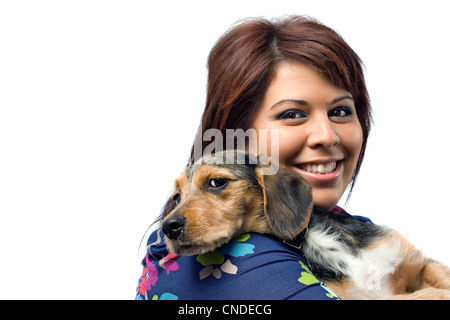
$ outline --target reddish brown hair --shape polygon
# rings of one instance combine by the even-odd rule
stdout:
[[[275,68],[280,61],[291,60],[305,64],[319,71],[335,85],[350,92],[355,100],[357,115],[363,131],[363,141],[360,156],[352,180],[353,187],[362,162],[371,125],[371,107],[363,73],[362,63],[359,57],[335,31],[313,19],[300,16],[292,16],[278,20],[254,19],[245,21],[233,27],[219,39],[209,54],[208,67],[207,99],[199,133],[203,134],[207,130],[213,128],[220,130],[225,137],[225,129],[249,129],[256,113],[263,100],[267,89],[274,75]],[[194,152],[192,152],[190,162],[194,163]],[[204,141],[203,150],[208,143]]]

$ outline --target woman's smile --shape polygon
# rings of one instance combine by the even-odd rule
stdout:
[[[332,183],[340,176],[343,163],[343,161],[331,161],[325,160],[323,161],[315,161],[308,163],[304,163],[292,166],[292,169],[299,172],[303,177],[313,185],[319,183]]]

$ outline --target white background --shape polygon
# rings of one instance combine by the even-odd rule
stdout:
[[[140,262],[146,242],[138,253],[139,244],[148,227],[159,213],[172,187],[172,181],[185,166],[205,102],[207,56],[218,37],[239,19],[258,16],[271,17],[296,13],[315,17],[340,33],[365,62],[368,88],[372,99],[375,121],[362,170],[348,209],[350,213],[369,217],[376,223],[387,224],[401,232],[427,254],[449,264],[449,186],[448,151],[450,108],[449,88],[450,62],[448,4],[444,1],[241,1],[17,1],[0,1],[0,298],[79,299],[133,299],[141,269]]]

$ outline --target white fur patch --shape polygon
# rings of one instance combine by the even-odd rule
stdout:
[[[322,230],[311,228],[306,235],[302,248],[305,255],[312,264],[316,264],[330,270],[334,270],[338,273],[344,274],[345,276],[349,276],[349,269],[350,261],[353,257],[351,253],[345,245],[337,239],[337,235],[333,234],[327,234],[326,230]]]
[[[382,298],[393,294],[389,279],[389,277],[396,269],[402,260],[400,253],[400,243],[393,237],[377,246],[360,250],[358,254],[354,255],[344,243],[338,240],[336,234],[327,234],[326,230],[310,229],[306,237],[302,248],[305,255],[312,264],[319,264],[330,270],[334,270],[348,278],[352,281],[353,287],[346,294],[346,299],[373,299]]]

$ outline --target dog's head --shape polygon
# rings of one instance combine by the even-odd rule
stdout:
[[[244,152],[233,150],[219,153],[203,158],[185,170],[175,181],[175,190],[167,202],[163,211],[162,229],[165,235],[165,241],[170,251],[178,255],[187,255],[200,254],[214,249],[228,242],[233,237],[246,232],[252,232],[272,234],[281,239],[285,240],[292,239],[307,226],[312,209],[312,201],[311,188],[299,174],[293,171],[280,168],[276,175],[264,175],[257,158]]]

